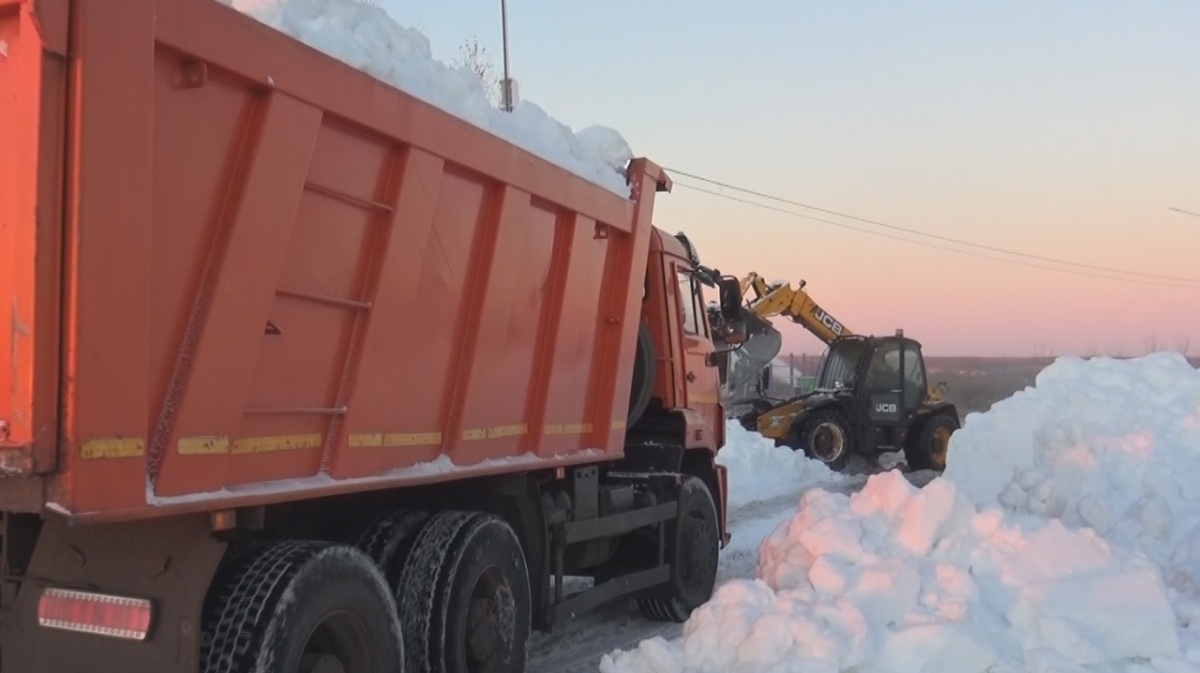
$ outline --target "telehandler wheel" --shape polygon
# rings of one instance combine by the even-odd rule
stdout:
[[[959,424],[953,415],[943,412],[937,412],[931,416],[922,424],[920,432],[913,442],[907,443],[905,447],[905,458],[911,470],[929,470],[944,471],[947,463],[949,442],[953,433],[959,429]]]
[[[693,610],[711,598],[715,585],[719,559],[720,539],[716,506],[712,494],[703,480],[695,476],[686,476],[680,488],[679,497],[679,513],[675,521],[668,525],[666,545],[666,558],[671,567],[671,579],[666,585],[651,590],[637,601],[644,616],[657,621],[684,622],[689,618]]]
[[[631,388],[630,404],[626,427],[633,427],[641,418],[647,409],[653,393],[656,374],[656,354],[652,338],[649,329],[643,324],[639,324]]]
[[[400,571],[397,589],[405,642],[406,673],[524,673],[526,660],[526,646],[531,628],[532,600],[526,560],[520,541],[509,524],[495,515],[477,512],[449,511],[435,513],[418,533]]]
[[[834,409],[819,409],[812,412],[793,426],[788,445],[795,450],[803,450],[808,457],[821,461],[832,470],[839,472],[845,469],[853,453],[853,436],[843,415]]]
[[[233,551],[210,590],[204,607],[199,672],[204,673],[255,673],[268,670],[284,673],[404,673],[403,649],[395,601],[384,577],[368,556],[353,547],[328,542],[288,541]]]

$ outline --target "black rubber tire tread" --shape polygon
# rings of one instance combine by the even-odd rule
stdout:
[[[399,572],[420,528],[429,520],[431,513],[424,510],[403,509],[384,512],[370,521],[364,528],[355,542],[355,546],[369,555],[383,571],[394,592],[399,580]]]
[[[627,427],[632,427],[641,419],[649,405],[653,393],[656,377],[656,362],[657,358],[651,334],[647,326],[639,323],[634,365],[631,387],[631,392],[629,412],[627,420]]]
[[[311,606],[324,600],[343,601],[339,608],[355,612],[372,632],[375,655],[380,667],[374,673],[403,673],[403,649],[400,625],[393,597],[381,572],[365,554],[351,546],[319,541],[289,541],[270,544],[260,543],[236,551],[220,571],[206,601],[202,629],[199,673],[273,673],[288,667],[276,658],[288,659],[289,648],[302,649],[305,642],[292,641],[300,631],[292,623],[297,620],[303,625]],[[307,631],[298,637],[308,638]]]
[[[833,471],[840,472],[846,468],[856,449],[855,444],[855,434],[845,416],[837,410],[832,408],[823,408],[810,412],[793,425],[788,445],[792,448],[803,450],[808,457],[823,463]],[[813,428],[825,422],[832,422],[838,424],[845,436],[845,447],[841,455],[833,461],[827,462],[815,455],[807,445],[807,437]]]
[[[910,470],[923,470],[934,469],[931,448],[932,436],[937,427],[942,426],[949,428],[952,435],[959,429],[959,425],[955,417],[950,413],[943,411],[939,411],[931,414],[922,422],[917,436],[914,442],[907,442],[904,450],[906,462]]]
[[[400,573],[397,597],[405,640],[406,673],[467,673],[466,668],[456,664],[451,624],[459,617],[453,612],[462,596],[456,583],[464,563],[469,567],[496,548],[511,564],[506,575],[515,600],[512,626],[515,645],[506,673],[521,673],[525,670],[526,646],[531,628],[532,600],[526,560],[519,540],[509,524],[497,516],[481,512],[445,511],[433,515],[417,535]]]
[[[715,587],[720,549],[719,521],[715,501],[711,492],[704,480],[696,476],[690,475],[685,477],[679,491],[680,513],[675,521],[669,524],[667,533],[666,558],[672,566],[672,578],[666,585],[651,590],[637,599],[639,608],[646,617],[654,621],[682,623],[689,618],[693,610],[709,600]],[[699,513],[706,524],[708,539],[699,541],[706,546],[701,552],[709,557],[703,560],[707,568],[703,583],[690,591],[680,585],[680,579],[676,575],[678,563],[684,555],[692,556],[692,540],[683,539],[687,532],[678,525],[681,519],[688,516],[690,512]]]

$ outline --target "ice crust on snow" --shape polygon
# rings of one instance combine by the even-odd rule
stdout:
[[[401,25],[382,8],[357,0],[218,0],[334,58],[603,187],[626,198],[630,193],[624,171],[633,154],[628,144],[616,130],[601,126],[590,126],[576,133],[528,100],[519,101],[510,114],[492,106],[481,82],[469,68],[455,68],[434,58],[429,41],[420,31]]]
[[[1160,353],[1131,360],[1064,358],[1042,371],[1034,386],[969,418],[952,440],[947,473],[919,490],[895,471],[873,476],[859,493],[848,495],[813,488],[804,494],[798,512],[762,542],[756,579],[730,581],[691,617],[678,640],[651,639],[605,658],[599,669],[606,673],[776,673],[810,671],[903,672],[1200,671],[1200,637],[1193,626],[1200,616],[1200,373],[1179,355]]]

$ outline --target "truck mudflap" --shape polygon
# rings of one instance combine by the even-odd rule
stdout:
[[[728,524],[728,496],[729,492],[728,479],[728,471],[727,467],[714,461],[713,465],[720,493],[716,496],[719,498],[718,518],[721,534],[721,546],[723,550],[730,542],[732,537]]]
[[[138,522],[72,527],[61,516],[49,516],[41,527],[28,568],[13,601],[4,605],[4,619],[0,619],[0,673],[29,673],[97,670],[97,662],[104,662],[103,670],[195,673],[200,652],[201,614],[207,591],[227,545],[213,537],[207,515]],[[6,581],[14,581],[6,568]]]

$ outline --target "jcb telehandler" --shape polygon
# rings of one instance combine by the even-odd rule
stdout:
[[[855,453],[875,458],[881,453],[903,451],[910,469],[945,470],[950,437],[961,425],[956,407],[941,397],[944,384],[930,386],[920,343],[897,330],[895,336],[867,336],[854,334],[811,299],[802,280],[796,289],[785,283],[768,284],[753,272],[741,280],[742,293],[753,290],[754,296],[744,304],[746,330],[740,348],[720,353],[718,363],[727,410],[748,429],[827,464],[833,470],[842,470]],[[759,381],[781,348],[782,338],[766,318],[781,315],[805,327],[829,346],[819,370],[814,391],[784,399],[773,399]]]

